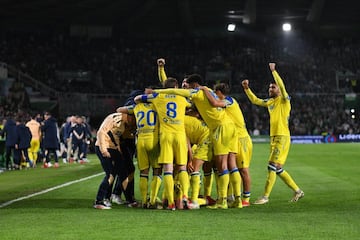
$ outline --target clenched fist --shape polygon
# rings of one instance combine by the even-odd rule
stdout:
[[[165,64],[165,59],[164,58],[161,58],[157,59],[157,62],[158,66],[164,66]]]
[[[248,89],[249,87],[249,81],[250,80],[246,79],[242,81],[242,85],[244,89]]]
[[[275,71],[275,68],[276,64],[274,63],[269,63],[269,67],[271,71]]]

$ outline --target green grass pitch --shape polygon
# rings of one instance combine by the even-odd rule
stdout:
[[[305,197],[295,204],[288,201],[294,193],[278,178],[268,204],[240,209],[214,210],[203,208],[199,210],[180,210],[172,211],[160,210],[132,209],[121,206],[115,206],[110,210],[99,210],[91,208],[97,189],[103,175],[95,177],[39,195],[19,201],[0,208],[0,240],[13,239],[167,239],[308,239],[360,239],[360,182],[359,178],[360,162],[360,144],[348,144],[318,144],[314,145],[292,144],[285,168],[305,192]],[[97,156],[90,155],[91,163],[85,164],[60,165],[58,169],[44,169],[40,168],[0,173],[0,205],[17,198],[102,172]],[[268,144],[255,144],[252,162],[250,169],[252,177],[252,201],[262,194],[267,170]],[[136,186],[136,195],[139,200],[139,192]]]

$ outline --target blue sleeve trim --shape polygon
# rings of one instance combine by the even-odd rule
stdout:
[[[142,95],[141,98],[142,103],[143,102],[147,102],[147,95]]]

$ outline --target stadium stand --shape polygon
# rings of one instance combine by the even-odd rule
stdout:
[[[271,79],[266,67],[268,61],[276,61],[286,82],[288,91],[293,99],[292,118],[290,122],[292,133],[300,135],[325,133],[360,133],[358,121],[352,119],[344,100],[346,93],[359,92],[356,83],[360,75],[360,49],[358,40],[350,38],[322,38],[303,34],[290,39],[279,36],[263,37],[255,40],[250,37],[189,38],[153,39],[94,39],[68,36],[64,34],[6,32],[0,35],[0,60],[13,69],[8,74],[16,72],[14,79],[20,78],[28,83],[27,91],[22,90],[23,95],[41,90],[41,94],[52,100],[60,101],[59,116],[66,116],[74,112],[87,115],[95,112],[106,104],[105,112],[98,111],[99,116],[122,103],[123,97],[133,90],[157,84],[156,58],[163,57],[167,59],[167,73],[180,79],[186,74],[198,73],[204,76],[210,84],[220,81],[228,82],[232,88],[232,92],[241,102],[251,132],[256,128],[263,134],[267,133],[267,113],[251,106],[242,93],[241,80],[249,77],[254,91],[266,93],[263,83]],[[29,108],[28,100],[20,104],[14,97],[13,86],[6,95],[2,94],[2,111],[14,111],[18,108],[25,110]],[[84,111],[84,104],[88,104]],[[316,110],[309,114],[309,110]]]

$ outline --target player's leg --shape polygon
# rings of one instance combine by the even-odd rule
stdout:
[[[166,136],[163,134],[161,135],[160,136],[160,144],[161,148],[160,149],[159,164],[161,164],[163,169],[164,177],[163,181],[164,183],[164,196],[166,200],[167,198],[168,204],[168,209],[173,210],[175,210],[174,193],[174,179],[173,175],[174,167],[174,163],[173,158],[174,160],[173,145],[173,136],[171,135]]]
[[[265,186],[265,188],[263,196],[257,199],[254,203],[255,204],[264,204],[268,202],[269,201],[269,197],[271,193],[273,187],[276,181],[276,173],[277,169],[275,161],[279,157],[280,149],[281,146],[278,138],[276,137],[271,137],[270,150],[270,154],[268,166],[268,172],[266,181]]]
[[[243,207],[250,206],[251,188],[251,180],[250,173],[249,169],[252,156],[252,152],[253,146],[250,136],[243,138],[240,139],[240,150],[237,156],[237,164],[240,170],[240,176],[241,174],[243,188],[242,189],[242,201]]]
[[[227,209],[227,192],[229,183],[229,179],[228,160],[229,150],[228,146],[223,144],[222,137],[224,130],[224,126],[219,126],[212,131],[210,137],[212,142],[214,155],[214,160],[217,171],[218,171],[217,176],[217,184],[218,202],[214,205],[214,209],[219,208],[217,207]]]
[[[31,167],[31,168],[33,167],[33,163],[30,159],[28,153],[28,149],[21,149],[22,155],[24,156],[26,164],[27,164],[27,167]]]
[[[28,153],[29,159],[32,163],[32,165],[33,165],[35,161],[34,158],[35,153],[34,150],[35,139],[32,139],[30,142],[30,147],[27,149]]]
[[[237,208],[242,208],[241,193],[241,177],[236,162],[236,155],[232,153],[229,154],[228,164],[230,171],[230,179],[232,191],[234,197],[234,201],[230,206],[230,207]]]
[[[288,154],[290,147],[290,137],[288,136],[276,136],[276,141],[279,146],[279,151],[278,156],[275,162],[277,168],[276,173],[285,184],[294,191],[294,195],[292,199],[289,201],[295,202],[297,201],[304,196],[304,193],[298,186],[288,172],[283,169],[283,165],[285,164]]]
[[[139,136],[137,143],[136,150],[137,148],[137,157],[138,167],[140,171],[139,186],[140,193],[141,197],[142,205],[145,209],[147,206],[148,186],[149,171],[149,167],[150,167],[148,155],[146,149],[146,144],[145,140],[140,137]]]
[[[190,208],[193,209],[199,209],[199,205],[198,198],[200,191],[200,171],[202,166],[204,162],[203,160],[194,158],[192,162],[193,164],[194,170],[191,174],[191,177],[190,182],[192,191],[191,198],[192,204]]]
[[[148,153],[149,161],[152,168],[153,169],[150,193],[150,202],[149,207],[152,208],[157,208],[156,203],[159,191],[162,181],[162,171],[161,167],[159,163],[159,157],[160,151],[159,144],[158,140],[152,137],[153,142],[151,144],[150,150]],[[150,141],[145,141],[148,142]]]
[[[173,168],[173,163],[169,164],[163,164],[164,180],[164,195],[168,202],[168,209],[173,210],[175,210],[174,193],[174,187]]]
[[[98,146],[97,145],[95,149],[98,157],[101,163],[103,169],[105,173],[105,175],[99,186],[95,202],[93,206],[94,208],[101,209],[111,209],[111,205],[107,200],[108,191],[114,180],[114,175],[115,177],[113,170],[114,170],[114,166],[112,162],[112,158],[103,157]],[[110,154],[114,154],[114,152],[110,152],[110,150],[109,149]]]
[[[204,162],[203,167],[203,171],[204,175],[203,178],[203,183],[204,197],[210,196],[211,198],[213,180],[213,173],[212,166],[213,162],[211,161],[207,161],[209,162]]]
[[[148,206],[152,206],[156,207],[156,202],[161,184],[162,183],[162,179],[161,174],[162,176],[162,171],[160,167],[156,167],[158,168],[153,168],[153,177],[151,182],[150,199],[150,205]]]
[[[174,156],[176,166],[178,171],[177,178],[179,182],[182,195],[179,196],[182,201],[185,209],[187,209],[189,204],[188,195],[190,185],[189,176],[187,169],[188,154],[188,146],[185,131],[184,132],[173,135],[173,149],[172,149]]]
[[[134,143],[133,139],[123,139],[125,140],[121,142],[120,147],[121,148],[124,162],[124,169],[123,173],[126,177],[125,183],[124,181],[122,185],[123,187],[124,193],[126,200],[128,203],[127,207],[136,207],[139,205],[138,204],[135,199],[134,192],[135,194],[135,181],[134,177],[135,171],[135,167],[133,163],[133,160],[134,152],[136,148],[132,148],[134,147]]]

